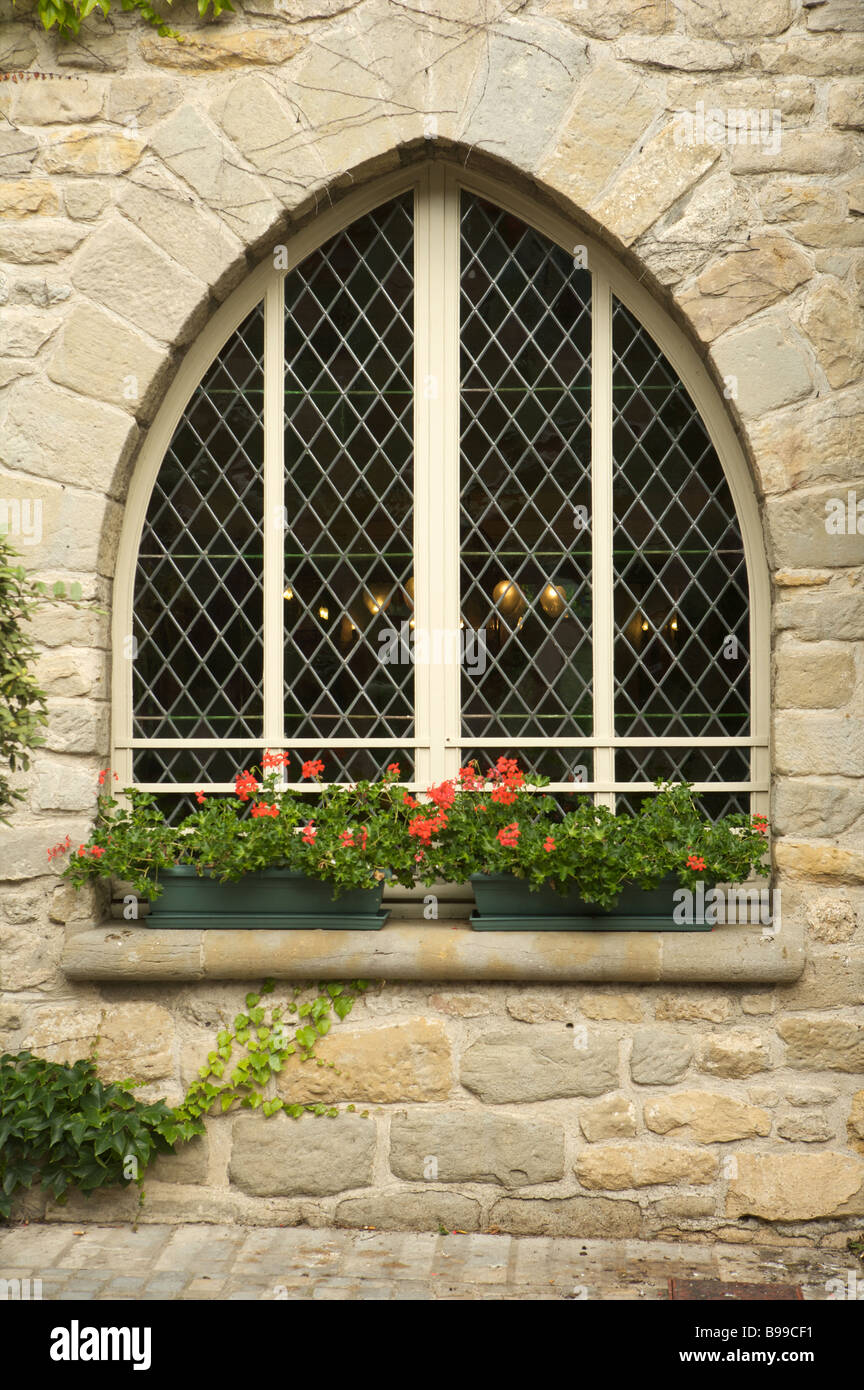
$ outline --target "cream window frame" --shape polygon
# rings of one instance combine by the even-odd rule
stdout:
[[[249,738],[133,739],[133,661],[129,658],[136,562],[150,497],[162,460],[191,397],[227,340],[257,304],[264,301],[264,648],[262,748],[327,748],[328,739],[285,739],[282,721],[283,662],[282,529],[273,522],[282,514],[284,451],[282,378],[284,277],[324,242],[379,205],[412,188],[415,196],[414,256],[415,620],[421,630],[459,631],[459,202],[462,188],[508,211],[569,252],[582,246],[592,282],[592,561],[594,730],[591,736],[518,740],[520,746],[594,748],[594,779],[579,788],[612,806],[618,791],[652,790],[649,782],[616,782],[613,751],[619,747],[750,747],[751,767],[749,781],[696,783],[697,790],[750,792],[753,811],[768,812],[770,766],[770,586],[758,507],[747,464],[723,401],[688,339],[647,291],[608,251],[570,220],[493,179],[442,159],[387,175],[322,212],[288,243],[284,269],[264,261],[219,309],[184,358],[142,446],[130,488],[119,541],[112,622],[113,678],[112,763],[122,786],[132,785],[132,752],[139,747],[249,748]],[[644,325],[688,390],[724,469],[741,529],[750,593],[751,731],[749,736],[631,738],[614,736],[612,521],[612,295]],[[460,730],[460,666],[430,663],[415,665],[415,736],[400,742],[415,751],[415,788],[452,776],[458,769],[462,746],[500,747],[501,739],[468,739]],[[392,746],[392,739],[330,739],[333,747]],[[137,783],[145,790],[192,792],[201,783]],[[211,790],[232,790],[231,783],[210,783]]]

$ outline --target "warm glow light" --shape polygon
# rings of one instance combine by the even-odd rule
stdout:
[[[641,623],[641,631],[649,631],[649,624],[646,620]]]
[[[386,611],[392,597],[389,585],[377,583],[364,590],[363,600],[370,612],[374,615]]]
[[[515,616],[523,610],[525,605],[525,599],[517,585],[512,580],[504,579],[496,584],[492,591],[492,598],[495,605],[501,615],[508,618]]]
[[[670,624],[671,629],[677,631],[678,625],[677,619],[673,618]]]
[[[329,609],[325,606],[320,606],[318,612],[320,617],[325,620],[329,619]]]
[[[292,600],[294,597],[293,588],[287,587],[283,593],[283,598],[286,600]]]
[[[549,616],[557,617],[563,611],[566,601],[566,591],[562,585],[554,585],[550,582],[543,589],[540,596],[540,605]]]

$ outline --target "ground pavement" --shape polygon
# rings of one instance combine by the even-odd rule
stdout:
[[[862,1265],[847,1251],[803,1247],[588,1240],[482,1234],[401,1233],[360,1230],[223,1226],[209,1224],[121,1226],[50,1223],[0,1227],[0,1279],[41,1280],[42,1300],[283,1300],[532,1300],[541,1299],[658,1300],[666,1298],[669,1277],[801,1285],[805,1300],[833,1298],[853,1270],[864,1288]]]

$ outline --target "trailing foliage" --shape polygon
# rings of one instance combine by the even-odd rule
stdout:
[[[566,815],[543,790],[549,779],[527,780],[514,759],[502,758],[482,776],[475,765],[460,769],[458,776],[426,790],[422,802],[399,785],[400,767],[393,763],[380,781],[313,789],[312,796],[277,787],[289,754],[270,753],[264,755],[264,780],[248,770],[236,775],[235,798],[196,795],[200,809],[169,826],[154,797],[128,788],[122,803],[108,793],[100,796],[97,822],[88,844],[56,847],[73,855],[63,873],[77,886],[93,878],[111,877],[129,882],[142,896],[158,897],[160,870],[183,864],[226,881],[271,867],[284,867],[333,884],[335,895],[350,888],[372,888],[387,876],[405,885],[466,882],[473,873],[512,873],[538,888],[547,883],[562,893],[575,884],[584,898],[610,908],[628,883],[651,889],[673,873],[686,888],[702,881],[738,884],[763,868],[768,826],[764,817],[737,814],[712,822],[698,810],[689,784],[659,785],[636,813],[615,813],[586,797]],[[319,784],[323,762],[304,762],[301,773]]]
[[[83,24],[98,10],[105,18],[118,9],[124,12],[134,11],[163,37],[171,37],[182,42],[182,38],[153,7],[147,0],[112,0],[36,0],[36,8],[43,27],[49,31],[55,28],[61,38],[66,40],[76,38]],[[224,11],[234,11],[230,0],[197,0],[198,13],[203,17],[212,11],[214,18]],[[164,0],[165,4],[170,5],[172,0]]]
[[[7,813],[15,801],[23,799],[23,792],[11,788],[4,764],[12,771],[30,768],[29,751],[45,742],[39,731],[47,719],[44,693],[29,669],[37,655],[34,645],[21,626],[32,614],[45,590],[31,581],[23,568],[13,563],[17,556],[0,530],[0,823],[8,823]]]
[[[248,993],[245,998],[246,1012],[236,1015],[232,1028],[219,1031],[216,1050],[211,1051],[176,1114],[194,1121],[216,1107],[216,1113],[224,1113],[235,1105],[254,1110],[260,1108],[266,1117],[281,1111],[295,1119],[307,1112],[332,1118],[338,1116],[339,1107],[322,1104],[290,1104],[277,1097],[266,1100],[262,1089],[282,1070],[287,1056],[297,1055],[300,1061],[336,1068],[313,1055],[316,1042],[330,1031],[332,1013],[341,1020],[349,1015],[356,997],[368,988],[367,980],[319,983],[316,998],[297,1003],[304,987],[294,987],[294,999],[285,1006],[288,1013],[295,1016],[298,1022],[284,1020],[282,1006],[264,1008],[260,995],[273,992],[274,983],[268,979],[257,993]],[[244,1051],[238,1059],[234,1053],[237,1043]],[[350,1103],[346,1108],[353,1113],[355,1107]]]
[[[86,1193],[105,1187],[142,1180],[144,1170],[156,1154],[172,1152],[175,1143],[203,1132],[204,1125],[192,1115],[174,1113],[164,1102],[142,1103],[131,1092],[131,1083],[104,1083],[98,1079],[94,1059],[82,1059],[69,1066],[50,1062],[25,1052],[0,1056],[0,1218],[8,1219],[16,1190],[29,1188],[38,1180],[61,1204],[70,1188]]]

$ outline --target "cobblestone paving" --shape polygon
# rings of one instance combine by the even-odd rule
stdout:
[[[174,1300],[219,1299],[410,1300],[543,1299],[658,1300],[666,1297],[669,1276],[761,1283],[802,1284],[805,1299],[827,1299],[826,1281],[862,1267],[844,1251],[789,1247],[754,1247],[520,1237],[503,1235],[407,1233],[299,1228],[269,1228],[205,1225],[123,1227],[92,1225],[81,1227],[64,1224],[14,1226],[0,1233],[0,1279],[42,1279],[42,1300]]]

